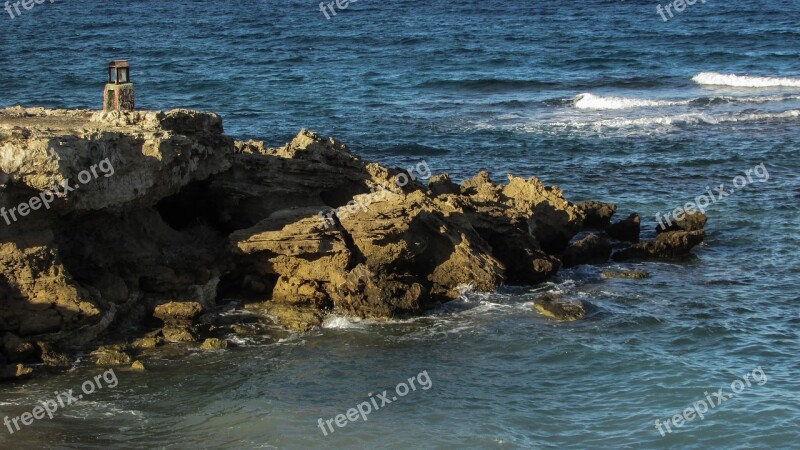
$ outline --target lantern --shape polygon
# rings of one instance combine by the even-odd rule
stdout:
[[[129,65],[127,60],[115,60],[108,64],[108,80],[104,90],[104,98],[103,111],[134,111],[134,90],[133,85],[130,80]]]

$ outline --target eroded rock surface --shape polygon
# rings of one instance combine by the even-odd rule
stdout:
[[[427,185],[419,168],[391,168],[359,159],[343,143],[304,130],[283,147],[272,149],[257,141],[236,142],[224,135],[218,115],[188,111],[112,113],[13,108],[0,111],[0,378],[14,378],[30,374],[25,364],[48,361],[57,367],[67,361],[56,348],[84,348],[102,336],[105,342],[124,342],[123,347],[103,346],[93,354],[100,365],[130,366],[141,352],[152,352],[165,342],[205,343],[204,348],[223,348],[225,332],[259,333],[273,318],[292,331],[307,331],[322,324],[329,314],[376,319],[414,316],[459,296],[466,288],[489,293],[505,283],[532,285],[548,280],[564,265],[605,262],[611,247],[602,231],[569,244],[583,229],[606,229],[614,239],[639,240],[638,216],[618,225],[608,225],[617,205],[591,201],[573,205],[560,190],[533,178],[508,177],[505,183],[495,183],[484,171],[458,185],[445,174],[432,176]],[[686,253],[702,239],[702,232],[680,230],[617,252],[616,258],[669,258]],[[218,299],[235,296],[259,322],[246,327],[220,319]],[[578,318],[580,311],[556,302],[539,302],[552,315]],[[54,184],[72,186],[52,191]]]

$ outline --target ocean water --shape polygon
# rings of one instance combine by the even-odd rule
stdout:
[[[151,361],[146,376],[118,371],[118,383],[12,435],[0,427],[0,448],[104,449],[109,448],[221,449],[286,448],[784,449],[798,448],[800,411],[799,260],[800,0],[709,0],[688,6],[665,23],[652,1],[361,0],[327,20],[316,2],[235,0],[215,2],[195,0],[111,2],[84,0],[45,2],[13,19],[0,9],[0,104],[73,108],[100,108],[107,60],[129,58],[140,109],[193,108],[221,113],[228,134],[281,145],[304,127],[340,138],[365,158],[400,166],[426,161],[432,169],[462,179],[484,168],[499,182],[509,172],[559,185],[572,200],[595,199],[619,203],[619,215],[640,212],[647,235],[652,235],[656,215],[681,206],[723,183],[729,193],[736,177],[761,165],[744,187],[708,205],[707,240],[687,262],[589,266],[561,272],[553,282],[534,287],[508,287],[494,294],[464,293],[463,297],[425,318],[387,323],[357,322],[335,317],[322,329],[304,336],[281,333],[243,340],[230,351]],[[0,387],[0,416],[16,416],[98,374],[82,364],[72,373]],[[532,299],[549,290],[592,303],[597,309],[588,320],[565,324],[547,321],[532,310]],[[417,375],[417,390],[326,436],[317,425],[363,403]],[[732,383],[743,392],[661,436],[656,425],[700,401],[713,402],[719,388],[730,394]],[[606,280],[601,269],[639,267],[653,274],[646,280]],[[748,374],[748,385],[735,383]]]

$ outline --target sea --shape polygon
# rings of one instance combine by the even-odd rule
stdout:
[[[800,0],[617,0],[366,0],[317,3],[303,0],[38,1],[0,11],[0,105],[99,109],[109,60],[129,59],[138,109],[188,108],[220,113],[227,135],[282,145],[304,128],[344,141],[357,155],[395,168],[426,162],[434,173],[448,173],[458,182],[486,169],[497,183],[511,173],[559,186],[573,202],[590,199],[618,203],[618,217],[640,213],[644,238],[653,238],[657,216],[706,199],[706,240],[688,261],[602,264],[561,271],[551,282],[531,287],[508,286],[492,294],[465,289],[462,297],[420,318],[383,322],[331,317],[322,328],[301,336],[278,330],[264,336],[231,337],[236,348],[149,360],[145,375],[117,369],[114,388],[100,378],[102,388],[19,430],[0,424],[0,449],[800,449],[800,209]],[[0,417],[14,418],[102,374],[83,357],[71,372],[0,386]],[[588,319],[567,323],[550,321],[533,310],[533,300],[548,291],[594,306]],[[642,269],[652,276],[641,280],[605,279],[602,270]]]

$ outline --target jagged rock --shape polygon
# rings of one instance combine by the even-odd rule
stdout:
[[[707,222],[708,218],[705,214],[698,212],[685,212],[680,220],[676,219],[669,221],[662,218],[658,218],[663,222],[656,226],[656,233],[662,233],[672,231],[699,231],[703,230]]]
[[[0,365],[0,380],[11,380],[24,378],[28,377],[33,374],[33,369],[22,364],[17,364],[15,365],[5,365],[7,366]]]
[[[283,326],[292,331],[304,333],[321,326],[324,320],[324,312],[314,307],[292,305],[288,304],[272,302],[264,302],[266,303],[248,305],[248,309],[273,317]]]
[[[44,365],[52,367],[69,367],[72,363],[72,359],[65,353],[59,351],[55,345],[45,342],[40,341],[36,342],[39,353],[39,358]]]
[[[175,325],[164,327],[162,330],[165,341],[172,342],[192,343],[197,341],[196,335],[193,329],[190,326]]]
[[[504,203],[520,211],[529,218],[529,231],[538,241],[544,251],[553,254],[559,254],[564,250],[572,238],[581,230],[584,217],[581,211],[564,197],[562,191],[555,186],[547,187],[537,179],[532,177],[527,180],[509,175],[509,183],[503,188],[502,192]]]
[[[636,269],[637,270],[619,270],[621,271],[603,270],[601,275],[605,278],[630,279],[645,279],[650,277],[650,273],[645,271]]]
[[[555,320],[564,321],[575,321],[585,318],[587,313],[587,308],[582,302],[578,303],[562,300],[559,296],[547,293],[536,299],[534,305],[536,310],[544,316]]]
[[[672,231],[658,234],[655,240],[640,243],[615,253],[612,257],[615,261],[662,259],[674,259],[686,256],[690,253],[691,249],[703,242],[705,236],[703,231]]]
[[[458,184],[454,183],[450,178],[448,174],[439,174],[431,177],[428,181],[428,186],[434,196],[437,196],[449,194],[458,194],[462,191]]]
[[[135,340],[131,343],[131,347],[137,350],[146,350],[153,349],[163,344],[163,339],[159,337],[147,337]]]
[[[617,205],[615,204],[596,201],[585,201],[576,204],[577,208],[584,213],[583,230],[593,229],[597,229],[601,230],[608,226],[617,209]]]
[[[317,207],[314,216],[345,205],[356,195],[370,193],[370,188],[375,186],[367,163],[352,155],[347,147],[332,138],[326,140],[314,133],[302,131],[290,143],[278,149],[265,148],[263,142],[236,142],[236,153],[230,157],[232,166],[230,170],[215,177],[208,188],[208,200],[212,206],[213,214],[212,219],[225,229],[233,231],[249,228],[278,211],[296,207]]]
[[[621,221],[612,224],[606,227],[605,231],[611,238],[617,240],[638,243],[640,240],[641,225],[640,227],[640,216],[634,212],[627,218]]]
[[[151,226],[159,214],[152,208],[165,197],[178,193],[183,187],[230,168],[229,156],[233,150],[233,140],[223,135],[220,116],[189,111],[101,113],[57,110],[10,108],[0,111],[0,205],[6,213],[13,208],[17,211],[0,228],[0,329],[23,337],[35,336],[37,340],[75,345],[86,344],[108,328],[116,319],[136,321],[141,318],[137,307],[151,294],[138,283],[147,280],[147,274],[177,273],[184,261],[191,261],[192,267],[204,264],[208,257],[182,257],[181,253],[192,253],[194,236],[175,237],[176,231]],[[178,292],[161,293],[176,296],[191,287],[184,278]],[[18,208],[28,202],[29,212]]]
[[[592,233],[577,241],[572,242],[562,256],[562,262],[566,268],[584,264],[600,264],[608,261],[612,252],[612,247],[610,241],[605,237]]]
[[[200,347],[203,350],[222,350],[228,348],[228,341],[216,338],[209,338],[202,343]]]
[[[475,202],[468,199],[454,199],[450,198],[449,203],[458,205],[467,221],[490,246],[492,255],[500,261],[505,268],[505,278],[508,283],[517,284],[535,284],[545,281],[557,272],[560,268],[560,260],[542,251],[538,242],[535,237],[531,235],[529,223],[525,213],[511,209],[507,206],[496,202]]]
[[[143,372],[147,371],[145,366],[142,362],[137,360],[132,363],[130,367],[130,370],[136,372]]]
[[[91,353],[95,358],[95,364],[99,366],[129,366],[132,362],[132,357],[125,351],[127,347],[118,345],[102,346]]]
[[[161,320],[165,323],[170,325],[179,324],[189,324],[202,314],[203,308],[201,304],[197,302],[170,302],[156,307],[153,316]]]
[[[237,252],[256,262],[254,268],[261,271],[262,275],[275,277],[272,302],[314,307],[323,310],[332,310],[362,317],[394,317],[418,314],[440,300],[457,296],[461,285],[473,284],[477,290],[490,291],[497,287],[501,279],[502,266],[491,257],[488,247],[467,223],[450,220],[448,213],[458,213],[453,207],[444,211],[421,191],[416,190],[408,194],[386,192],[379,197],[370,199],[369,206],[340,217],[335,229],[327,229],[313,212],[316,208],[296,208],[278,211],[252,228],[233,233],[230,240]],[[292,328],[306,329],[316,324],[316,318],[307,316],[313,323]]]
[[[51,203],[0,229],[0,335],[7,332],[2,345],[6,363],[31,357],[24,341],[80,346],[117,331],[152,325],[154,316],[163,320],[164,328],[133,344],[135,349],[152,349],[162,338],[175,342],[196,342],[196,333],[216,335],[231,325],[201,312],[216,310],[216,300],[227,294],[257,302],[257,309],[293,330],[306,331],[320,324],[330,312],[371,319],[415,316],[457,296],[469,286],[478,291],[491,292],[504,283],[534,284],[547,280],[561,267],[559,257],[582,227],[605,221],[613,204],[586,203],[581,207],[568,201],[557,187],[547,187],[537,179],[508,176],[508,184],[494,184],[485,171],[457,186],[444,174],[422,183],[430,171],[384,167],[357,158],[343,143],[303,130],[283,148],[267,149],[262,141],[234,142],[224,135],[218,115],[187,111],[111,113],[12,108],[0,111],[0,207],[14,208],[36,196],[45,197],[54,182],[73,181],[91,167],[100,172],[78,190],[56,194]],[[128,347],[106,348],[95,356],[103,362],[129,364]],[[158,351],[177,351],[188,346],[166,346]]]

